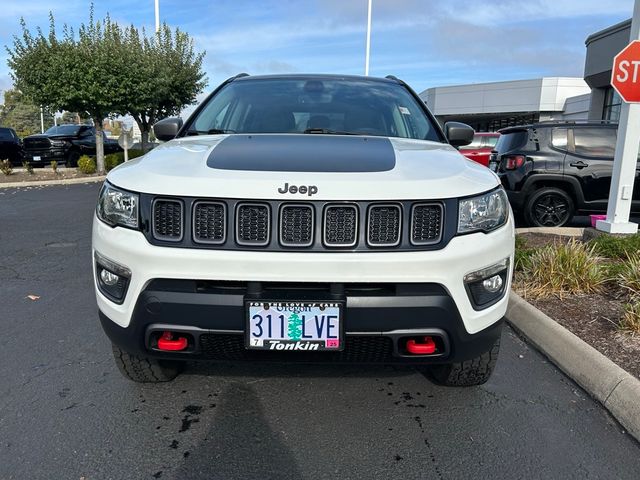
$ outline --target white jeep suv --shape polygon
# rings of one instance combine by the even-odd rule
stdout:
[[[252,77],[243,73],[222,83],[185,122],[171,117],[153,127],[158,139],[168,141],[150,152],[111,171],[99,195],[93,226],[94,280],[101,324],[112,342],[116,363],[126,377],[142,383],[174,379],[185,360],[312,362],[349,362],[413,365],[444,385],[474,385],[486,382],[495,366],[513,265],[514,226],[506,196],[494,172],[462,156],[454,147],[470,143],[474,130],[463,124],[449,122],[442,130],[415,92],[395,77],[379,78],[325,75],[287,75]]]

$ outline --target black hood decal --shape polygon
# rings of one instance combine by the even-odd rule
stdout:
[[[392,170],[395,166],[395,152],[389,139],[382,137],[368,137],[308,134],[274,135],[259,134],[255,135],[236,134],[225,138],[215,147],[207,160],[207,166],[218,169],[233,170],[299,172],[379,172]]]

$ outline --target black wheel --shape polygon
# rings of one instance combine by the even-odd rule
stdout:
[[[80,153],[76,150],[71,150],[67,155],[65,160],[66,166],[67,168],[77,167],[79,158],[80,158]]]
[[[175,362],[152,359],[145,357],[131,354],[122,350],[113,344],[113,353],[116,364],[123,376],[135,382],[146,383],[152,383],[167,382],[173,380],[180,372],[182,368],[182,362]]]
[[[466,387],[480,385],[486,383],[489,379],[494,369],[499,354],[500,344],[500,338],[494,344],[490,350],[475,358],[466,361],[440,365],[434,365],[428,368],[427,374],[437,383],[446,386],[451,386]]]
[[[527,201],[524,210],[524,215],[527,225],[538,227],[559,227],[568,223],[572,218],[574,214],[574,203],[572,199],[565,191],[558,188],[546,187],[534,192]]]

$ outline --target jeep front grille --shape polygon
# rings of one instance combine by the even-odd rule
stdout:
[[[283,250],[315,251],[392,251],[435,250],[443,248],[456,233],[453,218],[445,222],[445,212],[457,210],[457,200],[418,201],[404,200],[383,202],[379,201],[352,201],[348,202],[307,200],[303,201],[253,200],[177,197],[156,197],[146,194],[140,194],[141,207],[140,211],[143,230],[151,244],[189,248],[235,250],[265,249],[271,251]]]
[[[280,235],[280,243],[285,246],[302,247],[312,246],[314,233],[314,211],[312,205],[285,205],[281,208],[280,217],[280,225],[279,229]]]
[[[164,199],[156,199],[153,204],[153,213],[152,222],[153,234],[158,240],[178,242],[182,240],[183,234],[183,205],[181,201]]]
[[[352,247],[356,245],[357,241],[358,213],[358,208],[354,205],[331,205],[325,208],[324,219],[324,244],[330,247]]]
[[[194,204],[193,211],[193,237],[196,242],[210,244],[219,244],[224,243],[226,236],[226,211],[225,204],[218,202],[211,202],[199,201]]]
[[[443,209],[440,204],[417,204],[412,207],[411,230],[411,242],[415,245],[424,245],[437,243],[440,241],[442,230],[442,217]]]
[[[400,205],[376,205],[369,207],[368,220],[368,244],[372,246],[395,246],[400,242],[401,228],[401,210]]]
[[[265,246],[269,243],[270,235],[270,215],[269,206],[265,204],[251,203],[242,203],[237,207],[236,218],[236,240],[239,245],[252,246]]]

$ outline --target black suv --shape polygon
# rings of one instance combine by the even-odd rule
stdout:
[[[9,160],[12,165],[20,165],[22,158],[22,145],[21,141],[13,128],[0,127],[0,160]]]
[[[96,132],[94,127],[90,125],[82,125],[70,124],[68,125],[60,125],[52,127],[43,134],[32,135],[24,138],[24,160],[33,165],[44,165],[53,161],[64,162],[68,166],[75,167],[81,155],[96,155]],[[108,139],[104,134],[104,153],[108,154],[122,151],[116,140]]]
[[[501,136],[490,158],[490,168],[498,174],[510,200],[513,210],[521,214],[526,224],[530,226],[562,226],[569,222],[574,214],[606,213],[612,173],[617,133],[617,124],[597,121],[570,122],[552,121],[522,126],[510,127],[500,131]],[[632,211],[640,212],[640,162],[636,168],[636,175]]]

